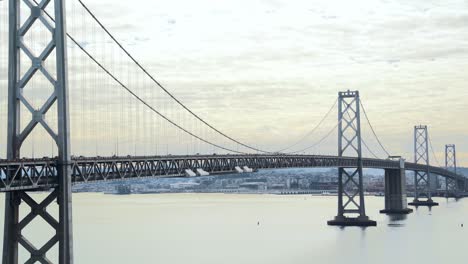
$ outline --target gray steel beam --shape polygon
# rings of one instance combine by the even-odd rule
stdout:
[[[23,8],[29,8],[30,14],[22,25],[20,21],[21,8],[20,0],[10,0],[9,5],[9,72],[8,119],[7,166],[0,169],[7,176],[0,182],[10,191],[6,194],[3,259],[3,264],[16,264],[18,260],[18,245],[20,244],[31,253],[31,258],[28,262],[35,262],[50,263],[45,254],[58,242],[59,258],[59,264],[73,263],[72,240],[71,189],[71,166],[68,98],[66,36],[66,29],[64,0],[53,0],[55,16],[54,26],[45,15],[45,9],[51,0],[43,0],[37,5],[28,0],[24,0]],[[24,201],[35,211],[37,206],[24,190],[47,190],[48,187],[55,187],[47,203],[41,204],[43,210],[51,201],[57,199],[59,206],[59,218],[55,227],[57,234],[44,245],[38,249],[24,239],[21,231],[30,221],[20,220],[18,214],[20,203]],[[19,160],[22,143],[28,138],[37,125],[42,125],[56,143],[58,148],[58,159],[37,165],[14,164]],[[23,95],[22,90],[28,88],[28,83],[36,74],[43,74],[53,89],[47,101],[37,111]],[[52,34],[51,43],[36,57],[23,41],[23,37],[31,31],[34,23],[42,23]],[[55,103],[57,104],[57,133],[51,129],[44,118],[46,114]],[[56,81],[46,68],[44,62],[55,49],[56,64]],[[22,104],[32,117],[24,129],[20,131],[20,108]],[[20,54],[22,50],[32,63],[28,65],[21,65]],[[30,67],[22,77],[19,71],[22,66]],[[24,170],[26,165],[30,170]],[[42,215],[48,219],[52,217]]]
[[[67,49],[66,22],[65,0],[55,0],[55,33],[56,49],[57,83],[56,87],[57,97],[58,131],[58,138],[57,142],[58,148],[58,162],[57,167],[59,190],[58,194],[59,214],[59,226],[58,230],[59,248],[59,263],[64,264],[69,264],[73,263],[73,242],[72,219],[72,201],[71,178],[70,130],[69,111],[68,76]]]
[[[358,164],[358,157],[346,157],[311,155],[196,155],[192,156],[159,156],[123,157],[103,157],[73,158],[71,162],[72,183],[118,180],[137,177],[185,177],[184,170],[201,168],[213,174],[234,171],[235,166],[245,166],[258,169],[303,167],[301,168],[322,167],[339,167],[356,168]],[[7,192],[15,190],[48,189],[58,186],[57,175],[57,160],[50,158],[41,159],[0,160],[0,173],[14,175],[10,181],[0,178],[0,192]],[[462,176],[443,168],[409,162],[405,162],[405,170],[410,171],[420,171],[424,172],[428,169],[431,174],[435,174],[462,182],[467,179]],[[363,168],[392,169],[399,169],[399,162],[389,159],[380,159],[362,158]]]
[[[17,30],[20,25],[20,13],[19,6],[20,4],[18,0],[9,0],[9,44],[8,67],[8,117],[7,140],[7,160],[14,160],[19,158],[19,149],[17,141],[20,127],[20,106],[17,94],[16,86],[19,79],[20,70],[19,67],[20,55],[18,41]],[[19,219],[19,210],[20,202],[18,193],[14,192],[8,192],[5,196],[5,210],[3,250],[2,262],[5,264],[18,264],[18,244],[17,235],[18,233],[17,226]],[[10,180],[9,178],[10,174],[7,169],[6,181]]]

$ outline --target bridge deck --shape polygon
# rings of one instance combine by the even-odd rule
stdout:
[[[200,168],[212,174],[234,172],[236,166],[242,167],[246,166],[257,169],[290,168],[337,167],[356,167],[359,162],[357,158],[348,157],[306,155],[196,155],[194,156],[173,156],[107,157],[73,158],[71,163],[72,177],[72,183],[92,182],[147,177],[185,177],[185,170],[190,169],[194,171]],[[52,158],[45,158],[41,159],[27,159],[12,161],[0,160],[0,192],[4,192],[16,190],[41,189],[47,189],[57,185],[56,160]],[[424,171],[428,169],[430,173],[459,180],[466,181],[464,177],[442,168],[412,163],[405,163],[405,169],[413,171]],[[384,159],[378,159],[362,158],[363,168],[390,169],[400,169],[399,161]]]

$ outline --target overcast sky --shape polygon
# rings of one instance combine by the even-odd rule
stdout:
[[[86,1],[93,11],[129,49],[138,58],[180,99],[222,130],[249,143],[277,149],[292,143],[313,127],[336,100],[337,92],[346,89],[359,90],[370,118],[382,140],[392,154],[411,153],[413,128],[418,123],[430,125],[430,134],[439,159],[443,160],[443,148],[446,143],[456,143],[460,162],[468,166],[468,144],[465,118],[468,106],[468,1],[437,1],[417,0],[407,1],[361,0],[357,1],[327,0],[288,1],[284,0],[174,0]]]

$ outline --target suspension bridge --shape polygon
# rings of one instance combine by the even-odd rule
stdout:
[[[8,61],[7,126],[6,159],[0,159],[0,191],[6,193],[3,259],[4,264],[18,263],[18,251],[19,245],[31,254],[26,263],[52,263],[46,255],[58,243],[58,263],[73,263],[72,188],[74,184],[148,177],[192,177],[233,173],[262,169],[338,167],[338,213],[328,225],[351,226],[376,226],[366,214],[363,181],[363,168],[385,169],[385,206],[381,213],[404,214],[412,213],[407,204],[406,171],[413,172],[415,193],[412,206],[437,206],[432,197],[438,176],[445,178],[446,196],[463,197],[468,190],[468,180],[457,172],[455,144],[446,145],[445,166],[432,166],[428,158],[434,153],[427,126],[419,125],[414,127],[414,162],[408,162],[400,156],[391,156],[380,140],[368,117],[358,91],[343,91],[338,94],[338,99],[317,125],[300,140],[282,149],[273,151],[249,144],[226,133],[205,119],[166,88],[126,47],[128,43],[120,42],[82,0],[68,1],[71,7],[65,9],[65,0],[0,0],[2,29],[8,36],[2,44],[8,43],[7,58],[0,57],[0,61]],[[32,245],[23,231],[37,216],[42,218],[57,232],[43,245]],[[379,158],[364,137],[361,125],[361,113],[364,113],[372,139],[385,155]],[[304,147],[304,143],[323,128],[335,108],[339,116],[318,140]],[[337,154],[311,153],[323,144],[337,146]],[[46,210],[56,200],[59,206],[59,216],[53,216]],[[30,194],[37,191],[49,193],[45,199],[37,202]],[[20,206],[30,207],[30,213],[20,218]],[[330,143],[330,138],[336,138],[336,142]]]

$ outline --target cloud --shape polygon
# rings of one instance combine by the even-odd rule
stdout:
[[[413,125],[423,123],[431,125],[434,144],[441,148],[445,142],[456,140],[460,152],[468,148],[468,140],[461,136],[468,127],[460,119],[468,110],[467,76],[464,69],[468,68],[468,3],[452,1],[437,4],[420,0],[402,3],[393,1],[288,1],[284,0],[192,1],[185,0],[165,1],[136,0],[132,2],[104,0],[89,2],[90,7],[128,49],[162,83],[181,100],[221,129],[234,136],[275,149],[287,145],[307,132],[317,123],[335,100],[338,91],[348,89],[360,90],[370,118],[382,139],[393,153],[411,152]],[[99,28],[93,25],[87,16],[84,24],[78,6],[71,4],[71,13],[79,16],[68,20],[70,29],[108,67],[130,87],[156,107],[178,121],[185,120],[187,126],[196,126],[189,122],[190,117],[176,106],[170,106],[169,99],[141,73],[131,63],[108,38],[103,38]],[[88,116],[95,113],[94,122],[111,122],[134,111],[135,105],[124,92],[81,55],[69,61],[80,67],[71,67],[74,75],[70,77],[74,89],[73,110],[78,115],[81,110]],[[85,134],[86,119],[75,121],[77,133]],[[332,115],[326,124],[328,128],[333,127],[337,115]],[[133,126],[129,119],[118,127]],[[105,138],[107,131],[98,132],[97,138]],[[139,120],[153,120],[150,113],[145,113],[146,117]],[[368,138],[372,148],[378,148],[377,143]],[[141,136],[141,142],[150,142],[147,136]],[[336,151],[334,146],[324,146],[332,151]]]

